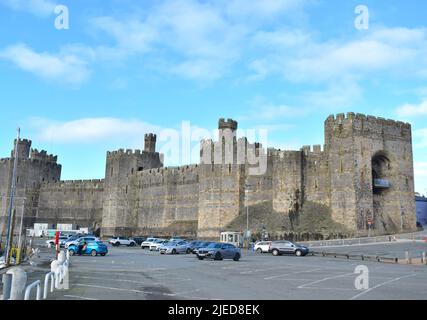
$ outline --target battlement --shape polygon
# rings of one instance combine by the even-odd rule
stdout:
[[[120,149],[116,151],[108,151],[107,153],[107,157],[122,156],[130,156],[134,155],[139,156],[146,156],[150,155],[150,152],[148,152],[138,149],[133,150],[131,149]]]
[[[28,139],[19,139],[19,143],[22,144],[20,143],[28,145],[30,145],[31,147],[32,141]],[[15,138],[15,142],[16,144],[16,140]]]
[[[31,152],[31,159],[34,160],[44,161],[48,162],[57,163],[57,161],[58,157],[51,154],[49,154],[48,156],[47,151],[43,150],[39,152],[37,149],[32,149]]]
[[[230,119],[225,120],[224,118],[220,118],[218,124],[218,129],[220,130],[229,129],[233,131],[236,131],[238,128],[238,122],[234,120],[229,118]]]
[[[93,179],[91,180],[66,180],[45,182],[41,185],[43,186],[50,187],[54,186],[55,187],[80,187],[84,186],[89,187],[98,187],[103,186],[105,180],[101,179]]]
[[[313,155],[318,155],[322,154],[324,150],[324,145],[322,151],[322,145],[312,145],[314,146],[308,145],[306,145],[302,147],[301,150],[304,154],[305,155],[307,156],[312,154]]]
[[[330,114],[324,123],[331,123],[342,124],[346,122],[361,121],[372,124],[385,126],[404,127],[410,128],[411,126],[410,124],[405,122],[382,118],[383,117],[377,117],[369,115],[365,115],[360,113],[348,112],[347,114],[343,113],[340,113],[335,116]]]
[[[267,152],[267,156],[270,157],[281,159],[293,157],[300,156],[301,152],[302,151],[292,150],[283,150],[272,148],[268,148]]]
[[[153,175],[157,174],[164,175],[168,175],[178,173],[193,172],[198,173],[199,165],[197,164],[193,164],[191,165],[180,166],[170,167],[166,167],[150,169],[143,170],[139,172],[137,172],[137,175],[142,176]]]

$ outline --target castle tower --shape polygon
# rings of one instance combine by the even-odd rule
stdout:
[[[333,219],[361,235],[367,234],[370,228],[371,234],[380,234],[415,230],[416,225],[415,220],[414,179],[411,128],[411,124],[359,114],[349,113],[347,115],[339,114],[335,117],[330,115],[325,122],[325,151],[328,155],[330,182],[330,205]]]
[[[156,148],[156,135],[152,133],[148,133],[150,134],[145,134],[145,149],[144,147],[145,152],[149,152],[154,153]]]
[[[217,164],[221,163],[224,164],[232,164],[237,162],[237,141],[236,137],[238,125],[238,123],[232,119],[228,119],[220,118],[218,124],[218,141],[214,147],[214,162]]]
[[[131,178],[139,172],[144,170],[163,167],[161,155],[155,151],[156,136],[148,133],[145,137],[145,150],[126,150],[121,149],[117,151],[107,153],[107,160],[105,178],[104,205],[103,209],[102,228],[101,232],[103,236],[126,235],[130,236],[136,226],[136,217],[132,217],[131,207],[133,187]]]
[[[18,159],[27,159],[30,157],[30,153],[32,142],[31,140],[24,139],[20,139],[18,143],[17,145],[17,140],[16,138],[14,141],[14,148],[11,153],[11,155],[12,159],[15,155],[16,150],[16,146],[18,145]]]

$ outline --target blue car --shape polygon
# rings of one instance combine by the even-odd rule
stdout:
[[[81,252],[78,252],[78,248],[79,247],[74,244],[70,245],[68,248],[69,253],[73,256],[73,255],[77,254],[82,255],[88,255],[95,256],[99,255],[104,256],[108,253],[108,249],[106,245],[100,241],[88,241],[86,247],[82,248]]]

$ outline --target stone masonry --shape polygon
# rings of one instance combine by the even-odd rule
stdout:
[[[246,207],[255,215],[276,215],[284,218],[288,223],[277,227],[283,231],[290,231],[300,223],[299,213],[307,202],[327,208],[333,221],[348,230],[348,235],[364,236],[370,227],[372,234],[387,234],[414,230],[416,226],[411,124],[359,114],[349,113],[329,116],[325,122],[325,146],[305,146],[297,151],[283,151],[272,148],[265,150],[259,143],[249,144],[246,138],[236,139],[237,121],[220,119],[218,141],[207,140],[201,141],[201,160],[199,164],[176,167],[163,167],[162,155],[156,152],[156,134],[145,134],[145,150],[120,150],[108,153],[104,180],[61,181],[61,167],[57,162],[57,157],[31,148],[32,141],[26,140],[14,141],[19,144],[17,192],[14,208],[17,217],[24,213],[24,225],[29,228],[35,223],[47,223],[52,227],[59,223],[68,223],[101,231],[103,236],[122,235],[178,235],[217,239],[221,231],[226,231],[231,223],[246,213]],[[14,151],[10,158],[0,159],[0,231],[4,236],[12,173]],[[267,158],[267,169],[261,174],[251,174],[249,157],[252,151],[253,157],[263,155]],[[237,149],[244,150],[243,157]]]

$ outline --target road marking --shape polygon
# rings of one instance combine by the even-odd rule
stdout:
[[[330,277],[328,277],[318,280],[305,284],[302,285],[297,287],[297,288],[301,289],[311,285],[319,283],[325,281],[338,278],[347,276],[354,275],[353,271],[352,273],[348,273],[334,276]]]
[[[166,296],[173,297],[190,293],[198,292],[202,290],[200,289],[194,289],[194,290],[175,293],[165,293],[159,292],[145,291],[134,289],[128,289],[112,287],[101,286],[84,284],[74,284],[74,286],[87,287],[92,288],[109,290],[116,291],[124,291],[129,292],[138,293],[146,295],[161,295]]]
[[[82,300],[99,300],[97,299],[84,297],[80,296],[68,295],[64,295],[64,297],[73,298],[79,299]]]
[[[317,271],[321,271],[325,269],[318,268],[316,269],[315,269],[304,271],[295,271],[290,273],[274,276],[272,276],[264,278],[264,280],[270,280],[283,277],[289,275],[300,273],[308,273]],[[308,280],[307,278],[306,280]]]
[[[350,300],[354,300],[363,295],[378,288],[393,282],[395,282],[405,278],[416,276],[418,274],[412,274],[404,276],[395,278],[382,283],[377,285],[362,292],[356,295],[349,299]]]
[[[101,280],[106,281],[125,282],[129,283],[146,284],[156,285],[160,285],[163,284],[159,282],[155,282],[145,281],[146,282],[137,281],[129,279],[115,279],[98,277],[80,276],[76,276],[74,277],[84,279]],[[167,282],[179,282],[190,281],[193,279],[185,278],[170,278],[172,279],[167,279]],[[148,279],[146,280],[150,280],[152,279]],[[159,279],[155,279],[153,280],[157,280]]]

